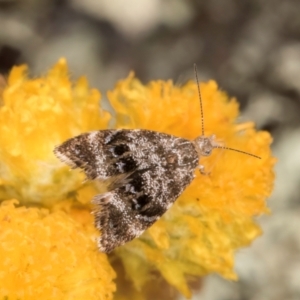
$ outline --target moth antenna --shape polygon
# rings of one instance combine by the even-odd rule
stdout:
[[[197,66],[195,62],[194,65],[194,69],[195,77],[197,85],[199,99],[200,105],[201,116],[202,136],[197,138],[195,141],[198,143],[201,141],[203,141],[205,135],[204,124],[204,118],[203,107],[202,98],[201,94],[199,81],[198,77]],[[240,153],[248,155],[258,159],[260,159],[262,158],[258,156],[244,151],[228,147],[224,146],[216,145],[212,145],[211,144],[212,148],[216,148],[234,151]],[[200,150],[200,155],[208,156],[205,153],[204,154],[202,153],[201,148],[204,146],[198,145],[198,147]]]
[[[237,152],[248,155],[254,157],[258,159],[260,159],[262,158],[258,156],[247,152],[232,148],[223,146],[215,146],[212,148],[217,148],[222,149],[229,150]]]
[[[198,77],[198,75],[196,63],[194,63],[194,69],[196,81],[198,90],[198,94],[200,103],[201,119],[202,132],[202,136],[204,136],[204,118],[203,109],[201,93],[200,88]]]

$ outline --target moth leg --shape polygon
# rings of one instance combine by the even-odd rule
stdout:
[[[205,168],[204,165],[200,165],[196,168],[198,168],[201,174],[202,175],[206,176],[210,174],[210,172],[205,172]]]

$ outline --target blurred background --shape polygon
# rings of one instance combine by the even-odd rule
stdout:
[[[300,300],[300,89],[300,0],[212,0],[208,1],[190,0],[0,0],[0,73],[6,74],[14,64],[27,63],[33,76],[45,73],[61,56],[66,56],[73,78],[86,74],[91,85],[100,89],[104,95],[107,90],[113,88],[116,81],[127,76],[130,70],[134,70],[136,74],[144,83],[153,79],[171,79],[179,85],[194,77],[192,63],[197,63],[200,80],[216,79],[220,87],[239,100],[242,112],[241,121],[254,120],[258,129],[268,130],[274,136],[273,153],[279,160],[276,169],[276,180],[274,193],[268,203],[273,212],[271,216],[258,218],[265,233],[248,248],[238,252],[236,256],[236,271],[241,279],[237,282],[230,282],[214,275],[204,278],[200,286],[195,286],[194,299],[213,300]]]

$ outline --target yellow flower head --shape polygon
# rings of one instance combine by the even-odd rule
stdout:
[[[67,168],[61,169],[61,165],[53,154],[53,148],[66,139],[86,131],[106,128],[110,117],[108,113],[100,111],[99,104],[100,94],[96,89],[90,90],[86,78],[81,78],[74,84],[69,80],[66,61],[62,58],[52,70],[44,77],[32,79],[27,78],[27,66],[14,67],[9,75],[8,84],[2,95],[3,104],[0,108],[0,193],[0,199],[5,199],[13,197],[17,198],[23,203],[33,202],[37,203],[50,204],[58,200],[64,195],[80,186],[84,177],[70,173]]]
[[[80,212],[80,218],[76,216],[76,211],[65,212],[61,210],[50,213],[46,209],[15,207],[17,200],[4,201],[0,207],[0,258],[0,299],[20,299],[24,300],[41,299],[87,299],[110,300],[116,287],[112,281],[115,276],[106,256],[98,252],[92,237],[97,235],[92,225],[91,215],[86,211]]]
[[[237,279],[233,269],[235,250],[250,243],[261,231],[252,218],[262,213],[268,212],[265,201],[271,192],[274,176],[272,169],[275,161],[270,152],[271,136],[266,132],[255,132],[253,123],[235,124],[238,113],[238,103],[233,99],[229,99],[225,92],[220,91],[214,81],[200,85],[203,101],[205,135],[215,134],[226,146],[246,151],[261,156],[261,160],[231,151],[216,149],[211,157],[201,158],[201,162],[210,175],[204,176],[197,172],[194,181],[179,198],[173,207],[141,237],[114,251],[121,260],[126,270],[126,274],[131,278],[136,288],[141,288],[150,278],[151,271],[158,270],[167,281],[176,287],[186,296],[191,296],[185,276],[202,276],[213,271],[229,279]],[[174,86],[172,82],[154,81],[145,86],[131,74],[127,79],[120,82],[114,90],[108,93],[109,100],[117,113],[116,127],[149,129],[164,132],[192,140],[201,135],[201,120],[199,99],[196,84],[192,80],[181,87]],[[136,276],[137,272],[145,276]]]
[[[89,89],[86,79],[81,78],[74,84],[69,80],[66,62],[62,59],[45,77],[28,79],[25,66],[14,68],[9,76],[8,85],[3,91],[0,112],[0,199],[17,198],[24,206],[34,202],[51,209],[16,207],[9,201],[0,207],[0,221],[5,222],[0,231],[1,242],[15,248],[12,254],[2,254],[10,257],[9,263],[3,266],[2,270],[10,269],[13,275],[6,280],[5,292],[0,295],[20,297],[9,292],[21,273],[35,292],[35,280],[41,281],[48,277],[49,293],[57,293],[55,279],[63,286],[62,290],[69,292],[73,290],[74,299],[94,299],[86,294],[79,294],[83,291],[92,293],[99,289],[99,299],[110,299],[113,288],[112,280],[114,276],[103,254],[99,254],[93,249],[95,233],[88,203],[97,192],[97,182],[81,184],[85,175],[76,171],[70,171],[53,156],[53,148],[65,140],[84,132],[107,128],[111,116],[99,108],[100,92]],[[211,81],[201,85],[206,136],[214,134],[227,146],[258,155],[262,160],[230,151],[216,149],[213,154],[200,162],[210,174],[205,176],[196,171],[195,179],[166,214],[139,238],[115,250],[111,257],[118,276],[117,289],[117,298],[142,299],[144,293],[151,291],[152,274],[157,274],[188,297],[190,293],[186,279],[216,272],[229,279],[235,279],[233,255],[236,250],[247,245],[260,234],[260,228],[253,222],[253,217],[268,211],[265,201],[271,192],[274,176],[272,169],[274,162],[270,152],[271,137],[265,132],[256,132],[252,123],[236,124],[238,113],[238,103],[219,90],[215,82]],[[196,84],[191,81],[180,87],[174,86],[171,81],[154,81],[145,86],[132,75],[118,83],[115,89],[108,93],[108,99],[116,112],[115,128],[134,128],[154,130],[193,140],[201,134],[200,106]],[[66,270],[61,283],[62,274],[55,266],[40,270],[38,263],[42,250],[54,257],[61,256],[60,266]],[[26,241],[31,241],[31,247],[17,239],[15,245],[11,233],[27,236]],[[17,226],[7,222],[7,218],[28,224],[17,234]],[[133,290],[123,289],[127,279],[132,282]],[[98,276],[89,268],[93,264],[97,265]],[[25,250],[26,254],[22,265],[17,263]],[[74,286],[74,277],[80,284]],[[88,289],[86,283],[93,282]],[[84,263],[79,262],[84,255]],[[89,280],[96,277],[98,281]]]

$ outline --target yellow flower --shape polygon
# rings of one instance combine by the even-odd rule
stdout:
[[[220,91],[214,81],[200,85],[203,101],[205,135],[214,134],[225,142],[227,146],[242,150],[261,156],[261,160],[245,155],[218,149],[209,157],[200,159],[206,170],[212,172],[206,177],[197,172],[194,181],[179,198],[173,207],[141,237],[116,250],[115,254],[122,262],[126,271],[126,276],[130,277],[136,288],[141,289],[150,278],[151,272],[158,270],[165,279],[189,298],[190,294],[186,278],[190,276],[202,276],[209,273],[216,272],[229,279],[237,279],[233,270],[234,252],[239,248],[250,244],[253,239],[262,233],[252,217],[268,212],[265,201],[272,191],[274,176],[272,169],[275,161],[271,156],[270,148],[271,138],[267,132],[255,132],[253,123],[235,124],[238,113],[238,103],[233,99],[229,99],[225,92]],[[149,129],[164,132],[192,140],[201,134],[201,126],[200,107],[196,84],[191,81],[181,87],[174,86],[172,82],[154,81],[145,86],[131,74],[128,78],[118,83],[114,91],[108,93],[109,100],[117,113],[116,120],[116,127]]]
[[[82,205],[90,201],[92,193],[97,191],[91,184],[82,185],[84,175],[77,172],[70,172],[69,168],[63,167],[53,154],[53,148],[64,140],[82,132],[106,127],[110,117],[109,114],[99,109],[100,93],[96,90],[90,90],[86,78],[81,78],[74,84],[69,80],[66,61],[62,59],[45,77],[30,79],[26,76],[27,66],[14,67],[10,74],[7,85],[1,93],[0,122],[0,200],[15,198],[19,201],[4,202],[0,207],[0,239],[1,273],[0,299],[20,299],[111,299],[115,288],[114,280],[115,274],[105,254],[99,253],[94,240],[99,233],[95,230],[90,210]],[[18,202],[27,206],[15,207]],[[38,205],[40,208],[32,208],[32,204]]]
[[[0,171],[0,199],[16,198],[23,203],[35,203],[51,205],[62,198],[67,193],[80,187],[85,176],[78,176],[78,173],[70,172],[68,168],[60,168],[61,164],[53,154],[53,148],[66,139],[86,131],[106,128],[110,117],[108,113],[99,110],[100,93],[96,89],[90,90],[86,78],[81,78],[73,85],[69,78],[66,61],[62,58],[52,70],[44,77],[33,79],[27,79],[27,66],[14,67],[9,75],[8,84],[2,94],[3,104],[0,108],[0,156],[1,160]]]
[[[98,252],[93,239],[97,234],[92,225],[91,216],[88,211],[80,211],[80,220],[76,215],[76,211],[66,213],[61,210],[51,213],[46,209],[15,207],[19,202],[15,200],[3,202],[0,208],[0,258],[0,299],[20,299],[24,300],[39,299],[96,299],[107,300],[112,298],[115,286],[112,280],[115,276],[106,256]]]
[[[89,89],[86,79],[81,78],[74,85],[69,79],[65,60],[61,59],[45,77],[30,79],[26,76],[26,66],[15,67],[9,76],[8,83],[1,96],[0,121],[0,200],[15,198],[24,206],[16,208],[13,202],[5,202],[0,208],[0,232],[1,244],[15,250],[0,256],[8,258],[1,268],[3,272],[12,272],[0,297],[29,299],[19,293],[35,293],[31,298],[48,299],[41,294],[48,288],[47,294],[60,293],[57,299],[110,299],[114,286],[112,282],[114,275],[106,259],[106,255],[96,252],[94,239],[97,234],[90,213],[90,200],[99,190],[97,183],[90,182],[82,183],[85,175],[75,170],[71,171],[54,157],[52,150],[66,139],[87,131],[108,128],[110,115],[99,108],[100,92]],[[235,250],[250,244],[261,232],[252,217],[268,212],[265,201],[271,192],[274,176],[272,169],[275,161],[270,152],[271,137],[265,132],[256,132],[252,123],[237,124],[238,103],[219,90],[215,82],[211,81],[201,85],[204,113],[205,135],[214,134],[228,146],[261,156],[261,160],[234,152],[216,149],[211,156],[200,160],[210,174],[205,176],[197,172],[194,180],[169,211],[139,238],[115,250],[110,258],[117,275],[117,291],[115,299],[145,299],[146,295],[155,295],[158,281],[175,287],[188,298],[191,294],[188,285],[188,278],[201,276],[215,272],[229,279],[237,279],[233,269]],[[201,134],[200,108],[196,84],[192,81],[179,88],[173,85],[171,81],[154,81],[145,86],[130,73],[129,78],[119,82],[114,90],[108,93],[108,98],[116,114],[114,126],[118,128],[135,128],[156,130],[192,140]],[[13,287],[21,281],[24,289],[13,295]],[[43,251],[49,256],[57,258],[55,262],[45,262]],[[39,208],[25,208],[32,204],[39,205]],[[45,287],[41,283],[45,281],[49,284]]]

